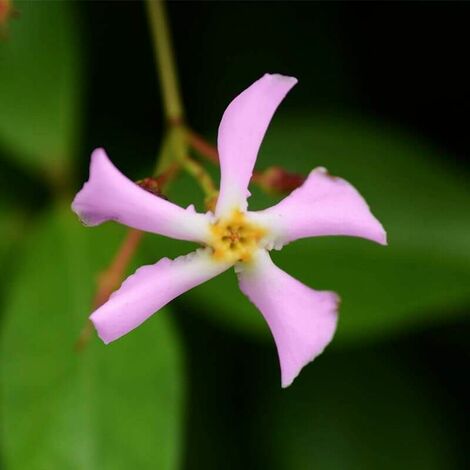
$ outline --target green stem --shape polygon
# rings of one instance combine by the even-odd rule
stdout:
[[[196,180],[205,194],[206,198],[211,198],[217,195],[217,191],[210,175],[199,163],[189,157],[185,157],[183,161],[182,160],[182,165],[187,172]]]
[[[162,173],[173,163],[174,157],[171,146],[171,129],[170,132],[166,132],[163,138],[157,158],[157,161],[154,168],[153,175],[155,177],[159,176]]]
[[[179,123],[183,120],[184,116],[173,52],[165,6],[162,0],[146,0],[147,9],[153,40],[157,69],[160,77],[161,87],[163,98],[165,115],[168,121],[173,124]]]

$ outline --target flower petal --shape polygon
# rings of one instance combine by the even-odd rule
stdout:
[[[262,313],[269,326],[274,338],[277,348],[281,367],[282,387],[289,386],[304,366],[320,354],[332,339],[336,328],[339,298],[335,293],[327,291],[316,291],[306,286],[275,266],[266,250],[259,250],[256,257],[253,261],[253,265],[239,271],[238,275],[241,290]]]
[[[72,203],[72,208],[79,216],[86,225],[94,226],[110,220],[144,231],[156,233],[177,239],[201,242],[205,242],[208,238],[209,215],[197,214],[192,207],[184,209],[141,188],[121,173],[111,162],[103,149],[97,149],[92,153],[90,168],[90,177]]]
[[[248,188],[260,145],[273,115],[279,105],[291,88],[297,83],[297,79],[277,74],[266,74],[234,99],[227,108],[220,123],[218,134],[218,147],[221,171],[221,177],[220,192],[216,209],[217,217],[234,209],[246,210],[247,204],[246,200],[249,195]]]
[[[270,232],[266,240],[268,246],[279,247],[294,240],[307,237],[338,235],[359,237],[371,240],[386,245],[386,234],[380,222],[372,215],[366,202],[354,187],[343,179],[329,175],[324,168],[317,168],[311,172],[304,184],[274,206],[265,210],[257,212],[250,212],[249,216],[252,220],[269,228]]]
[[[108,301],[96,310],[90,317],[101,339],[107,344],[126,334],[138,326],[169,302],[183,293],[225,271],[230,265],[214,261],[209,250],[201,249],[188,255],[171,260],[165,257],[155,264],[141,267],[122,284],[119,290],[113,293]]]

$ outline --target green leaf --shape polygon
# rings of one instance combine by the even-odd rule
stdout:
[[[406,134],[366,120],[323,116],[318,118],[304,117],[275,121],[264,142],[257,167],[261,169],[273,165],[280,165],[290,170],[306,174],[315,166],[326,166],[332,174],[345,178],[358,188],[388,232],[389,247],[381,247],[365,240],[341,237],[315,238],[295,242],[272,254],[276,262],[289,273],[314,288],[333,290],[342,296],[337,342],[375,337],[438,321],[445,321],[462,311],[470,302],[470,220],[468,213],[470,194],[467,178],[444,164],[444,158],[432,147]],[[268,335],[267,328],[260,314],[238,290],[236,278],[231,271],[191,291],[187,298],[216,321],[245,332]],[[182,203],[202,199],[195,186],[185,182],[174,186],[171,198]],[[267,207],[276,202],[253,187],[250,208],[257,209]],[[156,240],[154,251],[162,243]]]
[[[94,336],[83,352],[75,351],[74,345],[87,319],[97,274],[110,260],[123,235],[123,230],[112,224],[93,230],[84,228],[68,210],[49,215],[30,236],[17,276],[12,284],[7,308],[2,341],[2,453],[8,469],[40,469],[51,468],[74,469],[175,469],[179,467],[183,392],[182,358],[177,335],[173,328],[168,310],[162,311],[131,334],[106,347]]]
[[[14,242],[19,236],[23,223],[23,219],[22,215],[6,205],[3,200],[0,199],[0,265],[4,266],[4,258],[9,253],[10,249]],[[2,278],[5,274],[3,269],[0,278]]]
[[[315,373],[303,374],[293,386],[270,397],[261,397],[260,413],[256,421],[260,428],[254,431],[260,438],[258,450],[262,453],[265,448],[266,467],[274,470],[301,469],[329,470],[338,469],[394,469],[398,468],[431,470],[459,468],[453,441],[452,422],[446,414],[448,396],[441,393],[434,382],[427,382],[423,377],[423,372],[412,370],[398,362],[382,350],[329,355],[313,366]]]
[[[81,59],[79,55],[78,18],[73,2],[30,2],[14,2],[20,15],[9,23],[9,35],[4,41],[0,41],[0,146],[10,150],[4,152],[6,156],[11,156],[25,165],[42,171],[55,178],[62,176],[67,169],[77,140],[78,114],[81,80]]]

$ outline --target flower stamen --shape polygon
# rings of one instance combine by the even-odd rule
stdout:
[[[223,218],[211,225],[211,231],[212,239],[209,245],[213,251],[213,256],[217,261],[232,262],[250,262],[253,253],[258,247],[260,242],[266,234],[266,229],[255,224],[246,219],[246,215],[238,210],[234,210],[228,218]]]

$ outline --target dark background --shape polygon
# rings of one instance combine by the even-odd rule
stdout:
[[[350,109],[388,121],[424,136],[445,149],[447,154],[464,163],[469,153],[466,118],[469,100],[469,73],[465,58],[470,39],[470,32],[466,27],[470,6],[465,2],[170,2],[169,9],[182,88],[188,115],[200,130],[215,130],[225,103],[241,81],[248,82],[268,70],[294,74],[305,84],[302,96],[293,96],[291,107]],[[160,113],[154,104],[159,98],[144,9],[136,2],[90,2],[83,6],[90,29],[88,39],[93,45],[90,58],[93,75],[89,104],[93,103],[93,119],[111,115],[123,123],[114,131],[146,134],[162,121]],[[119,76],[119,82],[128,84],[130,93],[123,93],[116,99],[112,76]],[[130,112],[134,116],[131,122],[126,118]]]

